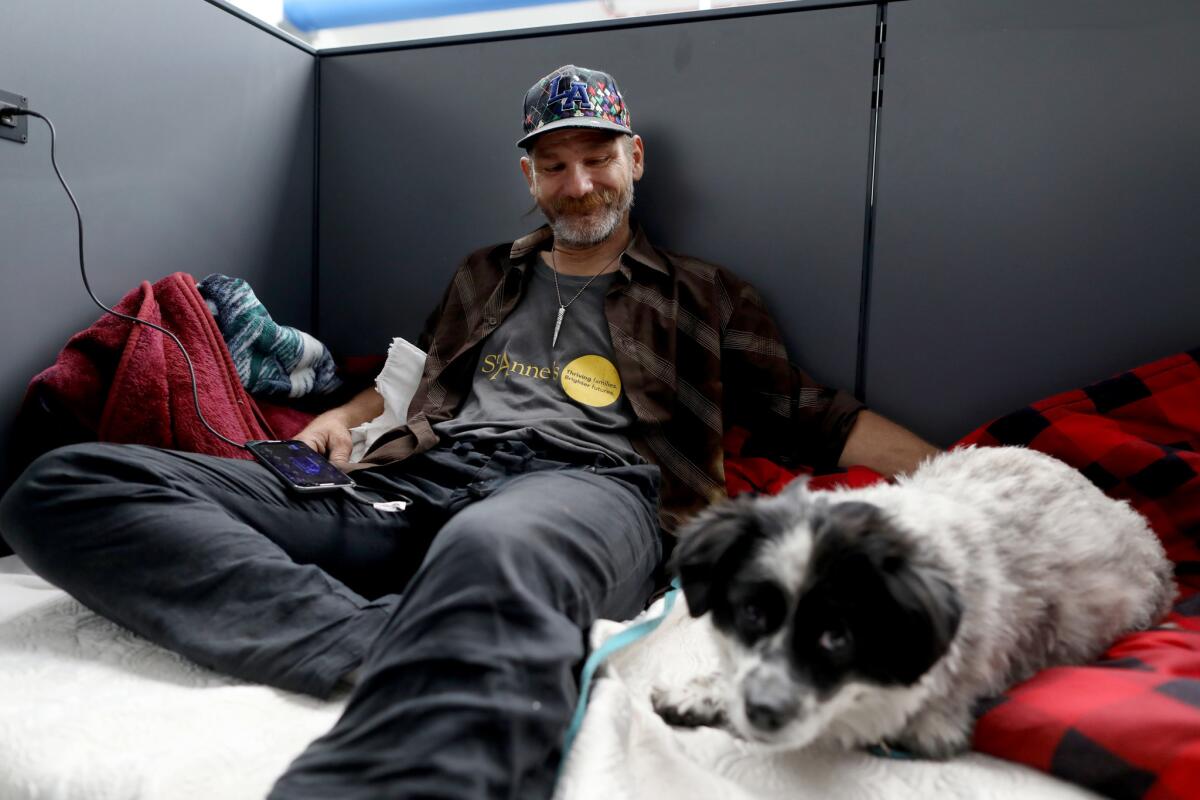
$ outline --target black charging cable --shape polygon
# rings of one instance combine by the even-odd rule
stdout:
[[[4,107],[0,112],[0,118],[22,116],[37,117],[47,124],[50,134],[50,156],[52,165],[60,183],[71,201],[77,219],[78,241],[78,256],[82,281],[91,299],[106,312],[120,318],[145,325],[166,335],[177,345],[185,360],[191,378],[193,397],[197,415],[201,422],[213,435],[232,446],[241,449],[248,449],[244,444],[236,442],[221,434],[210,425],[201,411],[196,374],[192,361],[183,344],[174,333],[158,325],[143,319],[116,311],[102,303],[92,291],[86,274],[84,255],[84,232],[81,212],[75,197],[67,184],[57,164],[55,152],[56,134],[55,128],[50,119],[38,112],[24,108]]]
[[[77,220],[78,242],[78,256],[82,281],[88,294],[96,305],[108,313],[120,318],[152,328],[168,336],[176,344],[184,358],[188,368],[192,386],[193,398],[197,416],[203,425],[216,437],[236,448],[254,452],[250,447],[230,439],[215,430],[204,417],[201,409],[194,365],[184,345],[174,333],[156,324],[140,318],[118,312],[102,303],[93,292],[87,278],[85,265],[82,215],[76,199],[62,175],[56,160],[56,130],[50,119],[39,112],[0,104],[0,122],[24,115],[40,118],[48,126],[50,134],[50,156],[52,165],[60,183],[71,201]],[[412,501],[403,495],[398,495],[401,499],[392,501],[378,502],[362,495],[351,486],[343,490],[357,502],[373,506],[377,510],[388,512],[402,512]]]

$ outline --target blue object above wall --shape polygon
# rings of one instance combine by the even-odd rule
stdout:
[[[309,32],[322,29],[470,13],[484,12],[568,2],[583,2],[583,0],[287,0],[284,5],[284,17],[300,31]]]

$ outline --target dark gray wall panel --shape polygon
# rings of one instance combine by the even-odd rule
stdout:
[[[208,3],[192,0],[90,2],[86,0],[20,1],[6,4],[0,24],[0,88],[27,94],[31,107],[50,116],[59,131],[58,161],[83,210],[89,274],[95,292],[110,305],[141,281],[184,270],[198,277],[220,271],[247,278],[280,321],[309,327],[311,297],[315,58]],[[6,354],[0,365],[0,450],[28,378],[49,364],[70,335],[99,316],[78,279],[74,214],[51,169],[46,128],[31,118],[28,145],[0,141],[0,331]]]
[[[1200,342],[1200,230],[1196,223],[1196,195],[1200,180],[1200,115],[1194,77],[1200,69],[1200,6],[1188,0],[1137,3],[1120,0],[1007,0],[917,0],[888,6],[887,65],[880,135],[878,212],[866,379],[868,402],[945,444],[1000,413]]]
[[[639,187],[636,212],[661,246],[725,264],[760,287],[785,329],[794,357],[825,381],[853,385],[870,117],[869,105],[875,9],[867,6],[349,55],[322,58],[319,317],[322,335],[341,352],[380,352],[393,335],[415,336],[458,260],[474,247],[511,239],[541,223],[540,215],[523,216],[532,205],[518,166],[521,104],[527,86],[563,62],[603,68],[613,71],[629,103],[634,127],[647,142],[647,174]]]

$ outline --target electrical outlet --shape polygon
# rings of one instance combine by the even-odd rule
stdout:
[[[7,139],[22,144],[26,142],[28,137],[28,117],[22,114],[21,116],[9,117],[0,122],[0,139]],[[0,117],[6,107],[28,108],[27,98],[18,94],[0,90]]]

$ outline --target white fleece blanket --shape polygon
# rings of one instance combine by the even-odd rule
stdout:
[[[0,559],[0,799],[15,800],[260,800],[290,761],[336,721],[346,697],[323,702],[219,676],[151,644],[89,612],[66,595],[25,572],[16,557]],[[716,658],[696,623],[682,612],[682,604],[654,635],[617,656],[594,689],[592,704],[560,782],[557,800],[619,800],[623,798],[670,798],[739,800],[743,798],[931,800],[935,798],[1078,800],[1095,796],[1023,767],[975,755],[942,764],[886,760],[855,753],[763,756],[716,730],[677,731],[665,725],[649,707],[648,690],[657,675],[685,677],[705,671]],[[623,627],[622,623],[602,622],[591,633],[595,644]]]
[[[886,759],[858,752],[810,751],[768,755],[722,731],[709,728],[682,730],[667,726],[652,709],[649,698],[652,685],[667,681],[682,681],[711,672],[719,660],[707,632],[707,622],[690,619],[682,596],[669,617],[647,638],[612,656],[594,689],[590,706],[558,788],[557,800],[641,800],[645,798],[671,798],[737,800],[852,800],[930,800],[934,798],[1050,800],[1095,800],[1098,795],[1022,766],[975,753],[946,762]],[[627,624],[600,621],[592,628],[591,643],[594,648]],[[657,616],[663,605],[662,599],[642,616]]]
[[[64,593],[27,574],[0,574],[0,799],[15,800],[261,800],[292,759],[335,722],[344,701],[324,702],[223,677],[158,647],[88,611]],[[15,557],[0,559],[6,573],[20,571]]]

